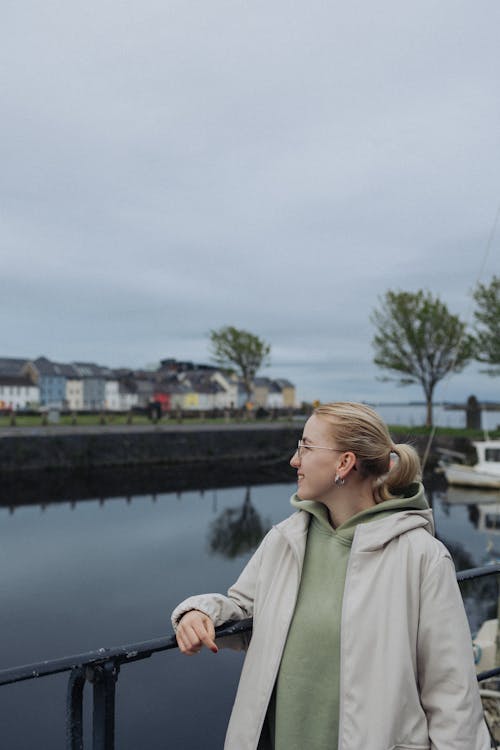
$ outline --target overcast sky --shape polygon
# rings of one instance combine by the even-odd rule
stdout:
[[[0,179],[1,260],[0,295],[2,329],[0,355],[35,357],[42,354],[57,361],[85,360],[113,366],[146,366],[164,357],[208,361],[208,330],[230,324],[255,332],[272,344],[271,367],[261,374],[288,377],[296,384],[299,398],[397,401],[421,397],[420,390],[379,382],[372,358],[370,312],[387,289],[426,289],[440,295],[452,312],[471,319],[471,290],[478,277],[500,201],[500,4],[495,0],[344,2],[273,0],[98,0],[5,0],[0,31],[1,160]],[[437,398],[500,398],[498,383],[472,366],[437,390]],[[498,226],[480,280],[500,274],[500,230]]]

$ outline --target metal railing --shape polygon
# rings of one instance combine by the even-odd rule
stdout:
[[[115,698],[116,684],[121,667],[129,663],[149,658],[152,654],[177,648],[175,636],[174,635],[108,649],[104,648],[72,656],[20,666],[0,671],[0,686],[40,678],[65,672],[70,672],[67,691],[66,716],[66,750],[83,750],[83,692],[86,681],[93,685],[92,750],[114,750],[115,728]],[[252,629],[252,618],[240,621],[227,623],[215,629],[217,638],[248,632]],[[461,571],[457,573],[457,581],[463,581],[500,573],[500,563],[488,566]],[[478,674],[477,678],[480,682],[500,675],[500,667]]]

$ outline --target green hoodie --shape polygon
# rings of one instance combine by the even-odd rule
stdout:
[[[340,670],[340,631],[342,602],[348,561],[356,525],[382,519],[399,511],[428,508],[422,485],[412,484],[404,496],[380,503],[355,515],[335,529],[330,525],[327,508],[319,502],[301,500],[296,494],[290,499],[293,506],[311,515],[301,579],[297,600],[272,698],[268,710],[268,724],[273,750],[330,750],[338,745],[338,731]]]

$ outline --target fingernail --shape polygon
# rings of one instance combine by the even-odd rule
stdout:
[[[212,649],[211,647],[211,651],[214,653],[217,653],[218,651],[218,649],[215,645]]]

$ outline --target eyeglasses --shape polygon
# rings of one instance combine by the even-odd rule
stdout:
[[[340,449],[336,449],[326,446],[320,446],[307,443],[300,439],[299,438],[296,451],[299,459],[302,457],[304,450],[313,449],[321,449],[328,450],[336,452],[346,452]]]

